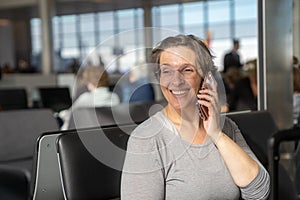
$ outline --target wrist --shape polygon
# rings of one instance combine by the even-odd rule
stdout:
[[[213,137],[211,137],[211,139],[216,146],[217,146],[218,143],[223,136],[225,134],[221,131],[219,131],[218,134],[217,134]]]

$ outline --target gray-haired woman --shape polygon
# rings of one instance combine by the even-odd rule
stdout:
[[[269,192],[270,182],[268,173],[247,145],[238,128],[234,122],[225,117],[220,117],[220,96],[217,84],[213,82],[203,83],[204,77],[211,72],[215,74],[211,53],[204,43],[192,35],[180,35],[167,38],[152,50],[153,61],[157,64],[159,82],[163,94],[168,103],[166,107],[137,127],[130,137],[122,175],[121,200],[158,200],[209,199],[249,199],[267,199]],[[206,119],[200,111],[202,106],[206,110],[208,115]],[[203,84],[207,86],[202,89]]]

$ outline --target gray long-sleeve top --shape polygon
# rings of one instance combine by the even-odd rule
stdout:
[[[186,200],[231,199],[229,200],[239,199],[240,195],[243,199],[266,199],[269,193],[270,183],[269,176],[267,172],[257,159],[246,143],[237,126],[234,122],[227,118],[225,120],[223,131],[239,145],[247,153],[259,163],[259,172],[255,179],[249,184],[242,188],[236,186],[227,168],[223,159],[218,150],[211,140],[208,139],[204,144],[191,144],[181,139],[175,127],[162,112],[159,112],[137,127],[131,135],[128,144],[126,156],[122,174],[121,191],[121,200]]]

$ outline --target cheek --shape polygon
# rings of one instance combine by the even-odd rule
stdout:
[[[200,79],[196,78],[197,79],[193,79],[189,81],[188,80],[188,84],[189,84],[191,88],[193,88],[196,93],[198,93],[198,92],[200,89],[200,83],[201,83]]]
[[[168,89],[165,87],[161,85],[160,86],[160,87],[162,94],[166,99],[167,100],[169,100],[169,94],[170,96]]]
[[[163,88],[167,88],[169,84],[169,82],[160,80],[159,82],[161,89]]]

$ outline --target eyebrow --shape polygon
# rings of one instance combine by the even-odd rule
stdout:
[[[187,63],[185,63],[181,65],[178,67],[182,69],[183,68],[189,67],[192,67],[196,69],[196,68],[193,64]],[[165,63],[167,64],[160,64],[161,68],[163,66],[169,67],[173,67],[173,65],[171,64]]]

